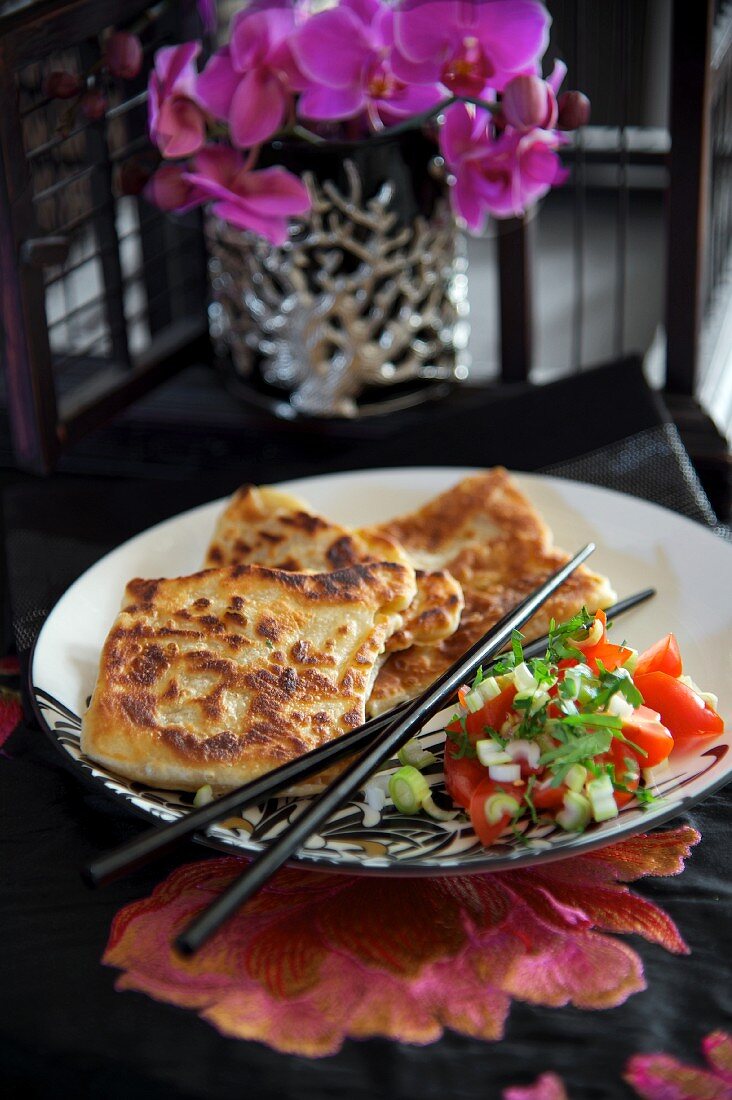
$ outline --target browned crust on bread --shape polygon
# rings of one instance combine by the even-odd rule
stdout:
[[[410,565],[410,558],[394,537],[376,530],[351,530],[311,511],[302,500],[276,489],[246,485],[236,491],[219,520],[205,561],[210,566],[254,563],[290,571],[326,571],[346,569],[354,565],[386,561]],[[429,645],[447,636],[457,628],[463,601],[460,585],[445,569],[432,572],[419,571],[416,600],[405,612],[403,628],[392,636],[388,644],[389,651],[416,645]]]
[[[195,789],[207,782],[223,788],[236,786],[362,723],[377,660],[415,593],[414,572],[397,563],[376,563],[325,574],[297,574],[255,566],[234,566],[170,580],[134,580],[127,587],[123,608],[104,645],[96,688],[82,726],[82,750],[93,759],[130,778],[164,787]]]

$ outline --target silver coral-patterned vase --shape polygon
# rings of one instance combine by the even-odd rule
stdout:
[[[417,131],[395,137],[340,144],[271,146],[261,163],[279,163],[302,176],[312,196],[312,213],[293,224],[288,242],[279,248],[211,217],[207,226],[211,291],[210,324],[216,350],[230,362],[238,391],[246,398],[285,417],[351,418],[404,408],[446,392],[450,383],[468,376],[468,315],[465,247],[450,210],[447,187],[433,141]]]

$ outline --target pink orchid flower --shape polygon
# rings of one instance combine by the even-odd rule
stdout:
[[[440,81],[451,94],[480,97],[489,89],[500,91],[514,75],[537,73],[538,61],[547,48],[550,18],[544,5],[537,0],[403,0],[394,14],[394,34],[396,49],[393,60],[394,73],[403,81],[425,83]]]
[[[193,188],[196,199],[202,202],[211,202],[213,213],[238,228],[252,231],[264,237],[275,245],[285,244],[288,234],[288,217],[306,214],[310,208],[310,199],[306,186],[295,176],[282,167],[273,167],[254,171],[237,151],[224,146],[210,146],[200,152],[195,159],[193,170],[184,173],[182,179]]]
[[[291,53],[289,39],[295,27],[295,10],[290,6],[257,6],[238,13],[233,22],[230,45],[215,53],[198,79],[197,91],[201,101],[215,118],[228,121],[233,142],[238,148],[247,148],[264,142],[280,129],[288,116],[292,97],[290,93],[300,85],[299,75]]]
[[[204,144],[206,133],[206,117],[198,102],[195,89],[197,74],[194,62],[201,50],[200,42],[188,42],[178,46],[166,47],[156,52],[154,69],[151,73],[148,86],[148,99],[149,131],[163,156],[170,158],[185,157],[197,152]]]
[[[478,232],[483,229],[488,213],[498,218],[518,216],[550,190],[552,186],[564,182],[568,174],[562,167],[556,152],[561,140],[555,133],[539,130],[523,133],[509,128],[497,138],[492,135],[489,112],[479,110],[473,116],[464,104],[456,104],[446,112],[445,123],[440,133],[440,146],[446,162],[456,179],[451,193],[454,208],[471,230]]]
[[[378,129],[385,123],[418,114],[439,103],[443,95],[438,85],[410,85],[395,76],[390,63],[393,41],[393,12],[378,0],[342,0],[340,5],[315,15],[305,22],[293,39],[293,52],[307,83],[299,101],[298,111],[303,118],[322,120],[351,118],[366,111],[373,128]]]

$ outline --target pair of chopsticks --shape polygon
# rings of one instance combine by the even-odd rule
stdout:
[[[421,726],[450,700],[459,685],[509,642],[513,631],[521,626],[595,548],[590,543],[498,623],[418,699],[410,701],[319,748],[170,823],[155,828],[89,864],[81,874],[90,885],[100,885],[145,864],[154,857],[168,852],[186,837],[313,774],[371,744],[371,749],[354,762],[271,846],[255,858],[240,878],[177,937],[177,947],[189,955],[199,948],[218,926],[266,882],[352,793]],[[655,592],[649,588],[608,609],[608,615],[617,616],[651,597]],[[542,655],[547,643],[546,637],[524,648],[527,656]]]

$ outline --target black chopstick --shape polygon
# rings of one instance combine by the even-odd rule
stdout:
[[[493,657],[511,638],[513,631],[520,628],[564,581],[595,550],[595,544],[589,543],[497,623],[457,661],[445,671],[427,691],[410,703],[404,715],[393,720],[363,755],[353,763],[281,833],[275,841],[255,857],[242,874],[220,895],[188,924],[175,940],[176,946],[184,955],[191,955],[203,945],[219,926],[264,885],[273,874],[286,862],[353,792],[421,726],[441,708],[463,681],[472,677],[482,663]]]
[[[200,807],[194,809],[171,822],[156,826],[123,845],[104,854],[85,866],[81,873],[87,884],[94,886],[103,885],[130,872],[171,851],[183,840],[230,815],[272,797],[280,791],[319,772],[372,743],[377,735],[396,719],[405,714],[413,701],[407,700],[386,713],[337,738]],[[608,619],[615,618],[655,595],[655,589],[647,588],[615,604],[606,611]],[[523,647],[526,658],[544,655],[549,639],[547,635]]]

